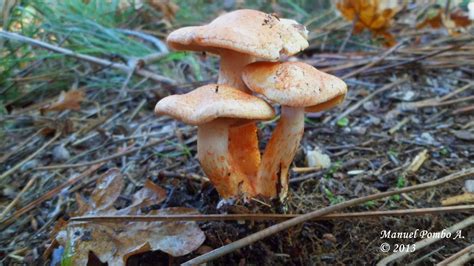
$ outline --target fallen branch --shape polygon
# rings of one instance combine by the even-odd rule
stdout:
[[[274,225],[258,232],[209,252],[195,258],[184,263],[183,265],[196,265],[208,262],[246,246],[276,233],[305,222],[309,220],[353,206],[358,205],[373,200],[375,200],[403,193],[406,193],[418,190],[430,188],[437,186],[459,179],[472,176],[474,175],[474,167],[468,169],[462,170],[439,179],[422,184],[379,193],[374,194],[350,200],[314,211],[291,219]]]
[[[149,222],[164,221],[168,222],[179,221],[233,221],[244,220],[257,221],[280,220],[286,220],[300,216],[302,214],[209,214],[207,215],[137,215],[115,216],[81,216],[69,218],[69,221],[74,222],[93,222],[97,223],[104,222]],[[343,219],[366,218],[372,218],[388,216],[418,215],[435,214],[469,211],[474,211],[474,205],[460,205],[462,206],[423,208],[402,210],[374,211],[330,214],[315,218],[311,220],[326,220]]]
[[[449,233],[452,234],[456,232],[457,231],[470,226],[474,224],[474,216],[471,216],[466,219],[448,228],[444,229],[445,234]],[[398,252],[386,257],[377,263],[378,266],[386,265],[391,262],[398,260],[410,254],[413,254],[410,252]],[[430,245],[444,238],[438,238],[434,237],[432,238],[426,238],[422,240],[415,243],[414,245],[416,248],[418,250],[425,247]]]
[[[42,48],[66,55],[74,57],[78,59],[90,62],[96,64],[117,69],[128,73],[132,72],[139,75],[150,79],[159,82],[171,85],[175,85],[176,81],[167,77],[159,75],[147,70],[141,69],[133,69],[125,64],[113,62],[103,59],[88,55],[79,54],[71,50],[53,45],[37,40],[14,33],[6,31],[0,31],[0,37],[34,45]]]

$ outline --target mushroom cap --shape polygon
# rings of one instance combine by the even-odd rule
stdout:
[[[234,124],[242,123],[242,120],[265,120],[272,119],[275,115],[273,108],[265,101],[255,96],[248,94],[230,86],[221,84],[210,84],[198,88],[188,93],[180,95],[171,95],[160,100],[155,107],[155,114],[159,114],[168,115],[176,119],[192,125],[199,125],[221,118],[237,119]]]
[[[247,65],[244,69],[242,76],[243,80],[250,90],[263,95],[271,101],[285,106],[296,107],[305,107],[306,112],[316,112],[328,109],[342,102],[347,92],[347,86],[344,81],[334,76],[318,70],[312,66],[304,63],[298,62],[272,63],[273,62],[258,62]]]
[[[184,27],[174,31],[167,37],[167,42],[170,47],[177,50],[206,51],[218,54],[220,50],[225,49],[231,50],[251,55],[268,60],[275,60],[279,59],[281,55],[293,55],[303,50],[308,47],[308,32],[304,26],[291,19],[281,19],[273,15],[254,10],[243,9],[227,13],[220,16],[207,25],[201,26]]]

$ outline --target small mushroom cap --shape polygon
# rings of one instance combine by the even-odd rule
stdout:
[[[254,10],[244,9],[227,13],[215,19],[209,24],[202,26],[184,27],[172,32],[167,38],[167,42],[170,47],[177,50],[206,51],[219,54],[219,50],[226,49],[251,55],[268,60],[274,60],[279,59],[281,55],[293,55],[303,50],[308,47],[307,35],[308,33],[305,27],[293,20],[287,19],[281,19],[273,15]]]
[[[210,84],[198,88],[186,94],[180,95],[171,95],[160,100],[155,107],[155,114],[159,114],[168,115],[176,119],[192,125],[198,125],[206,123],[219,118],[225,118],[236,119],[235,124],[242,123],[242,120],[267,120],[272,119],[275,115],[273,108],[263,100],[257,97],[253,96],[227,85],[217,84]]]
[[[312,66],[304,63],[298,62],[272,63],[273,62],[258,62],[247,65],[244,69],[242,76],[243,80],[250,90],[263,95],[271,101],[285,106],[296,107],[305,107],[306,112],[316,112],[331,108],[343,101],[347,91],[347,86],[344,81],[334,76],[318,70]]]

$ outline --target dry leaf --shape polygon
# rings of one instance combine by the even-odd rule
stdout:
[[[145,207],[159,204],[165,200],[167,195],[166,194],[166,190],[155,184],[151,180],[146,180],[143,188],[134,194],[132,204],[128,207],[117,211],[116,215],[124,215],[141,214],[141,208]]]
[[[43,113],[51,111],[77,110],[76,111],[80,110],[80,104],[84,99],[84,92],[79,90],[71,90],[67,92],[63,91],[62,91],[57,101],[56,102],[46,106],[43,107],[39,110]]]
[[[428,10],[423,21],[416,26],[417,29],[420,29],[429,26],[432,28],[439,28],[442,26],[447,29],[448,33],[453,36],[455,36],[459,34],[462,28],[468,27],[471,23],[468,15],[463,13],[460,9],[452,13],[448,16],[446,16],[443,9],[439,8],[433,8]]]
[[[96,213],[104,214],[110,211],[115,211],[113,205],[120,195],[122,189],[124,184],[122,175],[119,169],[114,168],[109,170],[98,179],[94,190],[91,195],[91,201],[90,210]]]
[[[365,28],[371,31],[373,35],[379,36],[383,37],[387,46],[393,46],[396,42],[395,37],[388,31],[391,25],[391,21],[399,10],[397,7],[388,6],[380,4],[378,0],[341,0],[336,5],[343,16],[348,20],[354,22],[354,27],[353,32],[356,34],[362,32]]]
[[[146,180],[143,188],[135,193],[133,196],[133,201],[130,207],[136,207],[140,208],[142,207],[149,206],[163,202],[166,198],[166,190],[155,184],[151,181],[150,180]]]
[[[426,18],[420,23],[415,27],[418,29],[420,29],[429,26],[432,28],[440,28],[442,25],[442,21],[441,17],[442,11],[439,9],[431,9],[427,11],[425,16]]]
[[[67,231],[62,231],[58,236],[58,240],[63,246],[67,247],[62,261],[66,260],[71,265],[87,265],[89,251],[92,251],[102,262],[106,262],[110,265],[124,265],[130,256],[152,250],[160,250],[176,257],[185,255],[197,249],[205,241],[205,236],[199,227],[195,222],[184,221],[182,222],[148,222],[98,223],[93,224],[79,223],[69,225]],[[152,212],[153,215],[190,214],[197,214],[194,210],[187,208],[170,208]]]
[[[461,10],[458,10],[450,14],[450,19],[454,22],[457,27],[466,27],[470,26],[471,22],[471,21],[468,14],[464,14]]]
[[[63,260],[64,264],[73,265],[87,265],[89,252],[93,252],[102,262],[106,262],[110,265],[124,265],[129,257],[136,254],[152,250],[160,250],[174,256],[183,256],[197,249],[205,241],[205,235],[195,222],[119,222],[117,223],[73,223],[66,226],[62,224],[61,230],[56,229],[57,234],[56,240],[66,248]],[[148,180],[145,183],[143,188],[134,194],[132,204],[128,207],[117,211],[113,205],[118,198],[123,187],[123,177],[118,169],[111,169],[98,178],[96,187],[91,194],[89,202],[76,193],[76,202],[79,210],[74,215],[132,215],[141,214],[141,208],[162,203],[166,198],[166,190]],[[195,210],[188,208],[168,208],[148,213],[152,215],[189,214],[197,214]]]

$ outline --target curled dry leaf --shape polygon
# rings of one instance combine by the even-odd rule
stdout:
[[[43,113],[51,111],[77,110],[76,111],[80,110],[80,104],[84,99],[84,92],[79,90],[70,90],[67,92],[62,91],[57,101],[51,104],[44,106],[39,110]]]
[[[124,265],[130,256],[152,250],[160,250],[174,256],[183,256],[197,249],[205,241],[205,235],[195,222],[130,222],[108,223],[80,223],[62,224],[59,228],[55,226],[56,240],[65,247],[65,253],[63,259],[63,264],[70,265],[87,265],[90,250],[103,262],[107,262],[111,265]],[[98,178],[96,187],[92,193],[89,202],[76,193],[76,201],[79,209],[74,215],[133,215],[140,214],[143,207],[159,204],[166,199],[166,190],[148,180],[144,183],[144,187],[133,195],[132,205],[119,211],[112,206],[118,198],[123,187],[123,177],[118,169],[111,169]],[[196,214],[195,210],[188,208],[168,208],[148,213],[151,215]]]
[[[356,34],[362,32],[365,28],[371,31],[373,35],[379,36],[383,37],[387,46],[392,46],[396,44],[395,38],[389,31],[393,17],[396,15],[399,10],[397,7],[390,7],[386,8],[377,0],[340,0],[336,6],[343,16],[343,17],[350,21],[354,21],[354,28],[353,32]]]

